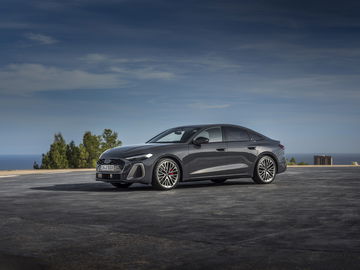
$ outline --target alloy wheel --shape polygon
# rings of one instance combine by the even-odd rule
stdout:
[[[159,165],[158,164],[156,174],[158,181],[158,183],[163,187],[167,189],[169,189],[173,187],[177,184],[180,175],[179,168],[175,161],[169,160],[170,159],[166,159],[162,161],[161,161]]]
[[[276,165],[274,161],[271,157],[265,156],[259,160],[257,168],[258,175],[262,181],[267,183],[272,181],[274,179],[276,172]]]

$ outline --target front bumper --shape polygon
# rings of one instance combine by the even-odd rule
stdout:
[[[112,183],[125,183],[123,182],[132,183],[138,182],[143,183],[148,183],[148,174],[146,166],[143,162],[139,161],[131,161],[124,159],[114,158],[116,159],[100,159],[97,164],[96,171],[96,181],[100,181]],[[112,171],[101,170],[101,165],[104,164],[115,165],[117,169]]]

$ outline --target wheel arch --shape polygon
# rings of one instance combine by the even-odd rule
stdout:
[[[266,156],[270,156],[275,161],[276,167],[276,173],[278,173],[279,166],[279,162],[275,154],[271,152],[267,151],[260,153],[257,158],[255,162],[254,161],[254,165],[251,172],[252,174],[251,176],[255,175],[254,174],[254,172],[256,168],[256,166],[258,162],[262,157]]]
[[[160,160],[166,158],[171,159],[175,161],[179,167],[180,171],[180,177],[179,182],[182,182],[183,180],[183,170],[182,165],[180,160],[177,156],[170,154],[165,154],[163,155],[158,157],[154,163],[154,165],[152,171],[153,176],[155,171],[156,166]]]

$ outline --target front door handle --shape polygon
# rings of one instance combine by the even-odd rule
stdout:
[[[225,148],[218,148],[215,150],[220,151],[225,151]]]
[[[251,150],[256,150],[256,146],[249,146],[248,149]]]

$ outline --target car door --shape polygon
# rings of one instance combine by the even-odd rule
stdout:
[[[231,165],[231,169],[228,170],[228,173],[232,175],[251,175],[252,165],[256,161],[257,155],[256,142],[252,141],[249,136],[247,130],[239,127],[231,126],[224,126],[223,129],[224,135],[224,139],[226,143],[226,159]]]
[[[219,176],[223,175],[226,170],[225,166],[227,165],[226,154],[226,144],[223,139],[223,133],[220,125],[217,127],[211,127],[204,130],[199,133],[194,139],[198,137],[204,137],[209,139],[209,143],[202,144],[199,146],[192,143],[189,144],[189,152],[187,156],[184,161],[185,168],[184,169],[184,180],[190,179],[203,178],[208,178],[211,176]]]

